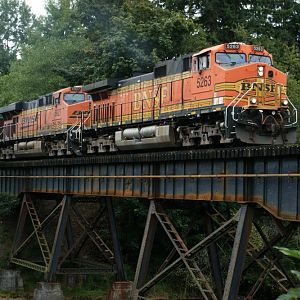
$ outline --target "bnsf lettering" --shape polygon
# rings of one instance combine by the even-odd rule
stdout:
[[[241,84],[241,90],[245,92],[251,89],[253,91],[263,91],[273,93],[275,92],[275,85],[271,84],[255,83],[248,82],[244,82],[242,83]]]
[[[72,119],[76,118],[77,119],[81,117],[81,116],[85,117],[83,116],[88,116],[89,112],[90,111],[73,111],[72,115],[68,118],[74,118]]]
[[[89,114],[89,111],[75,111],[71,114],[74,116],[81,116],[82,114],[85,115]]]
[[[134,94],[133,111],[138,111],[142,109],[142,108],[145,110],[149,109],[158,108],[158,107],[166,102],[168,95],[168,87],[162,87],[161,89],[151,90],[141,92],[137,92]]]
[[[37,117],[36,115],[32,115],[34,116],[23,117],[21,121],[22,123],[23,124],[36,122],[37,118]]]

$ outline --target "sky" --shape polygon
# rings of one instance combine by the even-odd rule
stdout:
[[[46,12],[45,11],[44,7],[46,0],[25,0],[25,1],[31,8],[33,13],[38,16],[41,15],[45,15]]]

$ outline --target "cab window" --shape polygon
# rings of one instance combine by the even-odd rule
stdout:
[[[198,70],[198,64],[197,59],[194,59],[193,62],[193,72],[197,72]]]
[[[231,65],[231,66],[244,63],[246,62],[246,55],[243,53],[231,53],[224,52],[220,53],[216,53],[216,63],[217,63],[221,65]]]
[[[64,101],[68,104],[72,104],[79,103],[85,101],[85,94],[81,93],[65,93],[64,96]]]
[[[60,104],[60,98],[58,97],[53,99],[53,104],[56,105]]]
[[[210,68],[210,55],[209,53],[205,53],[205,54],[198,56],[198,67],[199,71],[200,71]]]
[[[261,62],[269,64],[267,65],[272,65],[272,61],[270,57],[269,56],[259,55],[254,54],[250,54],[249,57],[249,63],[256,62]]]

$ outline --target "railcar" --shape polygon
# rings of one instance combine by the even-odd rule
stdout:
[[[14,103],[0,109],[2,120],[0,135],[0,159],[7,159],[27,155],[46,155],[53,156],[96,153],[160,148],[191,147],[203,147],[208,145],[231,144],[237,142],[245,144],[281,144],[296,142],[297,110],[287,95],[287,75],[274,67],[272,55],[261,46],[249,45],[242,43],[227,43],[205,49],[197,53],[182,56],[161,62],[156,65],[153,72],[125,79],[108,79],[87,85],[63,89],[32,101]]]

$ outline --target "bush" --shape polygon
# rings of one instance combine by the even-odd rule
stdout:
[[[19,204],[20,202],[19,198],[16,197],[16,196],[4,193],[2,194],[0,194],[0,217],[5,217],[10,215]]]
[[[287,293],[277,298],[277,300],[295,300],[300,299],[300,287],[297,288],[289,289]],[[274,247],[276,248],[281,252],[286,255],[295,259],[296,259],[300,260],[300,251],[298,250],[292,250],[287,248],[281,247]],[[292,270],[291,272],[296,276],[299,282],[300,282],[300,272],[298,271]]]

